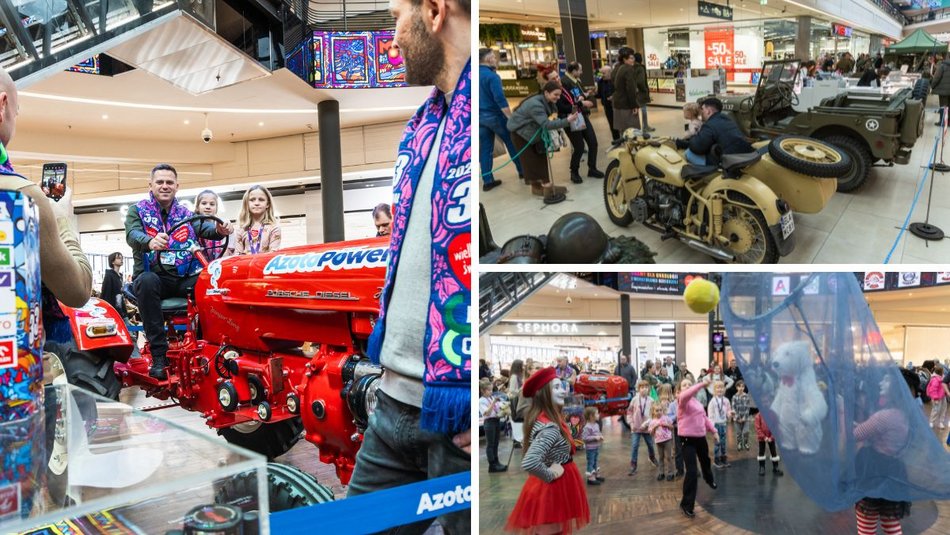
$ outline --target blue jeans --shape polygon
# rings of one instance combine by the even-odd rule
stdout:
[[[493,117],[491,118],[480,118],[481,122],[479,126],[480,144],[480,165],[483,182],[487,185],[495,180],[491,172],[493,166],[494,136],[500,137],[507,149],[508,153],[512,158],[517,169],[519,175],[523,175],[520,159],[514,157],[517,152],[512,141],[510,133],[507,129],[506,120]]]
[[[725,457],[727,453],[726,443],[727,423],[723,422],[714,424],[718,434],[719,442],[715,445],[714,452],[714,458]]]
[[[638,454],[641,436],[646,442],[650,459],[655,461],[656,457],[655,458],[654,439],[649,433],[632,433],[632,443],[631,464],[635,466],[638,460]]]
[[[648,105],[644,104],[640,106],[640,107],[642,119],[642,126],[645,130],[648,126],[649,128],[648,117],[647,106]]]
[[[599,454],[599,448],[595,449],[586,449],[587,467],[586,472],[590,474],[594,473],[597,469],[597,465]]]
[[[431,432],[421,429],[419,425],[421,409],[399,402],[378,389],[377,394],[378,403],[376,410],[370,417],[363,443],[358,453],[347,495],[353,496],[470,470],[470,455],[459,448],[452,441],[453,436]],[[448,534],[471,533],[471,511],[467,509],[440,517],[440,523]],[[386,533],[401,534],[423,534],[434,520],[430,519],[390,529]]]
[[[688,148],[685,153],[686,160],[691,164],[701,166],[707,165],[706,156],[704,155],[698,155],[694,153]]]

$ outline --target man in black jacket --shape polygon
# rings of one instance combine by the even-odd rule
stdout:
[[[719,159],[717,155],[712,154],[712,147],[717,144],[722,150],[721,155],[750,153],[754,150],[740,130],[735,121],[721,114],[723,107],[722,102],[716,98],[707,98],[701,104],[701,110],[704,120],[704,124],[696,135],[687,140],[677,139],[676,144],[678,149],[686,148],[686,158],[689,163],[696,165],[719,165]]]
[[[596,162],[598,150],[597,138],[589,118],[590,109],[594,105],[589,99],[590,95],[581,87],[580,78],[583,69],[578,62],[570,62],[567,67],[565,74],[561,79],[563,90],[561,98],[558,103],[559,117],[564,118],[574,111],[582,112],[586,128],[576,131],[567,128],[567,134],[573,147],[572,157],[570,163],[571,179],[572,183],[582,183],[584,179],[579,175],[580,162],[586,142],[588,155],[587,160],[589,178],[604,178],[604,174],[596,168]]]

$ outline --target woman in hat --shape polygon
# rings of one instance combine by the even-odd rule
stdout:
[[[533,400],[524,420],[524,456],[521,468],[530,473],[506,525],[505,530],[533,534],[570,533],[585,526],[591,519],[583,480],[572,458],[575,451],[575,447],[569,431],[562,418],[562,408],[569,389],[557,378],[554,367],[547,367],[535,373],[525,381],[522,391],[524,396]]]

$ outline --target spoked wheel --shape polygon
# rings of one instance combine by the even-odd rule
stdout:
[[[830,144],[812,138],[797,136],[782,136],[770,142],[769,149],[770,155],[777,163],[790,170],[809,176],[823,178],[839,178],[851,171],[852,164],[851,159],[847,154]]]
[[[606,170],[606,174],[604,182],[604,201],[610,220],[616,225],[625,227],[630,225],[634,221],[628,207],[628,202],[633,199],[627,199],[627,190],[620,169],[620,164],[618,160],[612,160]],[[638,178],[635,190],[639,193],[642,189],[642,181]]]
[[[752,264],[775,263],[779,258],[779,252],[774,240],[769,231],[764,217],[760,211],[737,204],[725,203],[723,207],[723,219],[722,234],[730,241],[724,246],[735,255],[734,263],[743,264]]]

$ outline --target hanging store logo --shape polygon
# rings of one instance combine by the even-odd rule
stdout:
[[[517,323],[516,328],[518,333],[535,334],[578,334],[579,330],[577,324],[563,323]]]

